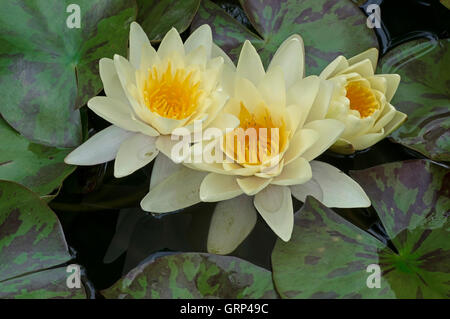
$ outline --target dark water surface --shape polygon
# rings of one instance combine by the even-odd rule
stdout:
[[[148,191],[152,164],[125,178],[117,179],[113,177],[113,161],[105,164],[91,167],[80,167],[65,181],[60,193],[50,204],[60,219],[69,245],[73,253],[75,262],[83,265],[87,276],[96,290],[104,289],[112,285],[125,273],[147,258],[152,258],[153,254],[158,252],[167,253],[177,251],[206,251],[206,241],[211,214],[215,205],[211,203],[202,203],[186,209],[180,214],[168,214],[158,218],[144,212],[139,207],[140,200]],[[370,3],[380,4],[383,26],[377,32],[381,52],[386,52],[394,46],[411,39],[424,36],[438,38],[450,37],[450,12],[437,1],[402,0],[373,0],[361,5],[361,11]],[[351,156],[341,156],[330,153],[323,154],[319,159],[334,165],[347,173],[349,170],[362,169],[385,163],[424,157],[386,139],[367,151]],[[254,231],[232,255],[240,257],[270,270],[270,256],[276,237],[260,217]],[[371,207],[367,209],[335,209],[342,216],[386,242],[386,236],[374,209]],[[246,18],[237,1],[215,1],[241,22],[250,27]],[[109,125],[108,123],[85,108],[91,135]],[[295,201],[295,211],[301,207],[301,203]],[[114,236],[117,228],[118,235]]]

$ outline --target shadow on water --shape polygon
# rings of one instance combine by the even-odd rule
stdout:
[[[50,204],[60,219],[69,245],[74,253],[75,261],[83,266],[87,275],[95,288],[99,290],[109,287],[125,273],[143,261],[161,254],[179,251],[206,252],[206,242],[211,215],[215,204],[201,203],[185,209],[181,213],[167,214],[158,217],[144,212],[140,209],[139,202],[148,190],[152,164],[125,178],[117,179],[113,177],[113,162],[90,167],[79,167],[65,182],[59,194]],[[360,6],[363,11],[371,3],[380,4],[382,23],[382,28],[376,30],[380,45],[381,52],[386,52],[392,47],[412,38],[423,36],[444,38],[449,36],[450,11],[445,9],[438,1],[392,0],[377,1],[370,0]],[[328,152],[318,159],[334,165],[347,173],[351,170],[363,169],[384,163],[423,157],[420,155],[386,139],[366,151],[350,156],[342,156]],[[270,255],[277,238],[259,216],[257,225],[250,235],[232,255],[240,257],[270,270]],[[391,246],[374,209],[370,207],[366,209],[336,209],[337,213]],[[252,28],[237,1],[215,1],[247,27]],[[110,124],[88,110],[89,131],[90,135],[106,127]],[[301,208],[301,203],[295,201],[295,211]]]

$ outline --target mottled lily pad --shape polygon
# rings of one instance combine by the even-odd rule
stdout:
[[[185,0],[181,1],[173,0],[137,0],[138,6],[138,15],[137,20],[146,32],[151,41],[160,41],[169,30],[174,27],[181,33],[187,29],[191,23],[199,7],[201,0]]]
[[[51,147],[33,143],[22,136],[13,129],[0,117],[0,179],[14,181],[23,185],[42,196],[50,193],[61,185],[62,182],[76,167],[64,164],[63,160],[70,150]]]
[[[80,8],[80,28],[69,28],[78,10],[72,8],[67,12],[68,6],[74,2],[70,0],[58,1],[2,1],[0,7],[0,93],[2,100],[0,110],[1,114],[8,123],[28,139],[47,145],[63,147],[77,146],[82,138],[80,114],[77,109],[85,104],[89,98],[96,95],[101,89],[102,85],[98,72],[98,60],[103,57],[111,57],[114,53],[126,55],[129,23],[135,19],[137,7],[134,0],[80,0],[75,2]]]
[[[278,240],[272,255],[273,275],[276,288],[283,298],[450,298],[450,251],[448,215],[450,209],[449,186],[450,171],[426,161],[410,161],[382,165],[362,171],[354,172],[353,175],[366,191],[378,213],[383,224],[391,237],[392,249],[368,233],[360,229],[314,199],[309,197],[295,218],[294,232],[291,241],[287,243]],[[380,273],[379,286],[376,286],[375,273],[372,267],[379,267]],[[412,190],[416,193],[414,198],[405,193]],[[404,183],[404,188],[400,187],[398,183]]]
[[[273,287],[271,272],[236,257],[212,255],[203,253],[181,253],[160,257],[143,264],[133,270],[111,287],[101,292],[107,298],[147,298],[171,298],[175,299],[182,298],[275,298],[276,294]]]
[[[307,74],[317,74],[337,56],[342,54],[351,57],[371,47],[379,47],[374,31],[366,26],[366,16],[355,4],[347,0],[310,0],[298,1],[286,0],[282,1],[266,0],[248,0],[240,2],[249,20],[259,35],[252,32],[235,20],[218,6],[208,0],[203,1],[193,22],[192,29],[203,23],[208,23],[212,29],[215,42],[223,48],[236,62],[242,42],[246,39],[250,40],[257,49],[266,65],[281,43],[291,35],[297,33],[301,35],[305,43]]]
[[[405,43],[389,51],[381,60],[378,73],[397,73],[401,75],[402,81],[392,101],[395,107],[408,115],[408,120],[392,136],[394,140],[432,159],[440,161],[450,161],[450,39],[435,40],[425,39],[420,39]]]
[[[72,259],[70,254],[59,222],[56,216],[38,196],[23,186],[13,182],[0,180],[0,298],[57,297],[81,297],[85,296],[84,288],[69,289],[65,283],[70,274],[66,272],[66,267],[56,268]]]

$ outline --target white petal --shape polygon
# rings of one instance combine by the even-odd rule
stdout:
[[[218,46],[216,44],[212,43],[212,45],[211,58],[220,57],[221,57],[224,59],[224,63],[228,66],[229,66],[234,72],[236,68],[233,62],[229,56]]]
[[[342,123],[336,120],[330,119],[323,120],[319,120],[307,123],[304,128],[316,130],[319,134],[319,139],[307,150],[302,154],[302,157],[310,161],[317,157],[329,148],[339,137],[343,131],[345,127]]]
[[[234,98],[238,99],[238,100],[243,102],[245,106],[249,111],[251,113],[256,113],[257,107],[261,104],[265,102],[263,98],[256,87],[252,82],[247,79],[243,78],[238,78],[235,83],[235,94]]]
[[[98,115],[113,124],[121,128],[129,131],[138,132],[151,136],[156,136],[160,134],[157,131],[149,125],[141,122],[132,118],[132,112],[130,108],[127,104],[122,103],[121,101],[112,99],[108,97],[100,96],[96,96],[88,101],[88,107]]]
[[[160,151],[166,156],[176,163],[181,163],[190,156],[190,148],[187,148],[186,151],[180,147],[180,149],[173,149],[175,146],[183,144],[178,143],[183,143],[188,144],[191,136],[179,136],[179,140],[172,140],[173,134],[172,136],[168,135],[160,135],[156,141],[156,148]],[[188,138],[188,140],[184,141],[183,138]]]
[[[293,35],[283,42],[278,49],[274,55],[272,59],[268,68],[269,73],[273,67],[277,66],[281,67],[285,79],[286,87],[289,88],[298,80],[302,79],[305,73],[304,66],[304,61],[305,57],[304,50],[304,44],[302,38],[298,35]]]
[[[356,151],[357,150],[363,150],[375,144],[381,140],[386,136],[384,128],[382,128],[380,132],[374,133],[370,133],[359,136],[349,139]]]
[[[387,83],[386,84],[386,90],[385,95],[387,103],[388,102],[390,102],[395,94],[399,85],[401,79],[400,75],[396,74],[378,74],[374,76],[377,77],[381,77],[385,79]]]
[[[365,78],[370,77],[374,75],[374,70],[371,61],[368,59],[366,59],[349,66],[348,68],[344,70],[337,74],[344,74],[357,73],[361,76]]]
[[[371,132],[376,132],[380,130],[384,127],[394,118],[396,111],[394,107],[389,103],[387,103],[384,108],[382,113],[371,130]]]
[[[287,165],[300,156],[308,149],[318,141],[320,135],[317,131],[310,129],[301,129],[294,135],[290,142],[288,149],[284,155],[285,165]]]
[[[209,253],[219,254],[224,255],[233,252],[251,232],[255,225],[257,220],[257,213],[254,207],[252,198],[246,195],[242,195],[229,200],[219,202],[215,208],[211,221],[208,237],[207,245],[207,249]]]
[[[291,194],[289,187],[274,185],[270,185],[254,196],[254,204],[257,210],[269,226],[282,240],[287,241],[291,238],[293,228],[294,220],[292,201]]]
[[[223,113],[216,117],[208,126],[212,128],[216,128],[224,132],[228,129],[233,129],[237,127],[240,123],[239,119],[235,116],[231,114],[227,113]]]
[[[360,185],[348,176],[336,168],[326,163],[317,161],[312,161],[311,164],[314,180],[319,184],[321,189],[322,189],[323,195],[322,203],[329,207],[345,208],[362,207],[369,207],[371,203],[365,192],[360,186]]]
[[[348,68],[349,65],[346,58],[343,56],[339,56],[334,60],[321,72],[320,77],[322,79],[328,79],[347,68]]]
[[[225,175],[214,173],[209,173],[204,179],[201,184],[200,191],[200,197],[203,202],[212,202],[230,199],[238,196],[243,193],[238,184],[236,180],[236,176],[230,175]]]
[[[175,28],[173,28],[169,31],[168,31],[161,42],[157,52],[160,58],[163,58],[171,55],[175,52],[181,55],[182,56],[186,55],[185,54],[184,46],[181,38],[178,32]]]
[[[334,86],[332,82],[325,80],[321,80],[320,83],[318,92],[308,115],[306,122],[310,122],[312,121],[324,119],[328,111],[331,99],[333,94]]]
[[[153,165],[150,182],[150,189],[151,189],[183,167],[183,165],[174,163],[172,160],[160,152],[156,158]]]
[[[141,49],[141,55],[140,68],[141,72],[145,72],[144,75],[148,75],[147,74],[148,69],[152,67],[154,65],[160,63],[160,59],[156,51],[151,45],[150,43],[144,43]]]
[[[141,54],[143,45],[145,44],[149,45],[150,43],[148,38],[146,34],[140,25],[136,22],[132,22],[130,26],[130,38],[129,59],[131,64],[137,69],[139,69],[141,60]]]
[[[113,99],[119,100],[124,103],[128,103],[128,101],[114,65],[114,60],[106,58],[102,58],[99,62],[99,71],[100,75],[103,85],[106,96],[107,96]]]
[[[131,174],[151,162],[158,154],[155,144],[156,138],[138,133],[129,137],[121,144],[116,157],[114,168],[114,176],[117,178],[123,177]]]
[[[254,195],[256,194],[269,185],[272,180],[271,178],[262,178],[255,176],[251,176],[249,177],[239,178],[238,177],[237,182],[244,193],[248,195]]]
[[[286,105],[286,89],[284,81],[283,72],[280,67],[275,67],[270,71],[266,73],[266,74],[260,82],[258,86],[258,90],[261,94],[263,98],[268,105],[271,114],[276,113],[283,111]]]
[[[141,208],[146,211],[156,213],[165,213],[191,206],[201,201],[199,195],[200,185],[207,173],[196,171],[182,166],[180,169],[150,190],[150,192],[145,196],[141,202]]]
[[[65,163],[73,165],[95,165],[107,162],[113,160],[116,156],[118,150],[122,142],[134,133],[122,129],[116,126],[112,125],[94,135],[68,155],[65,159]]]
[[[237,66],[237,72],[238,76],[246,78],[252,82],[256,87],[262,79],[265,73],[264,68],[259,55],[256,50],[250,42],[251,41],[246,40],[240,53],[240,54]]]
[[[291,192],[291,193],[296,199],[300,201],[305,202],[307,196],[311,196],[322,202],[323,200],[323,192],[320,186],[314,178],[311,178],[310,180],[305,183],[301,184],[295,185],[290,186]]]
[[[342,154],[352,154],[355,152],[355,148],[354,147],[348,140],[341,138],[339,138],[330,148],[331,151]]]
[[[407,115],[397,110],[394,117],[384,128],[386,136],[390,135],[392,132],[396,130],[399,126],[403,124],[404,120],[405,122],[407,118]]]
[[[280,175],[279,175],[272,180],[272,184],[279,185],[285,185],[285,186],[305,183],[312,178],[312,173],[310,165],[308,161],[301,157],[299,157],[288,165],[285,165]]]
[[[210,26],[205,24],[196,29],[187,39],[184,44],[186,54],[188,54],[196,49],[201,46],[205,47],[206,53],[206,57],[210,58],[212,47],[212,34]]]
[[[291,120],[293,124],[291,129],[295,131],[298,127],[302,127],[308,116],[319,92],[320,82],[321,82],[317,76],[310,76],[298,81],[288,90],[287,95],[287,105],[295,104],[296,108],[291,110],[290,112],[292,116]]]
[[[378,49],[374,48],[371,48],[347,60],[350,66],[362,61],[366,59],[369,59],[372,65],[373,71],[374,73],[375,71],[377,66],[379,51],[378,53]]]

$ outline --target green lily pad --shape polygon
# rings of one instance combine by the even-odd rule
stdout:
[[[392,101],[395,107],[409,116],[405,124],[392,134],[392,138],[399,143],[419,152],[432,159],[440,161],[450,161],[450,75],[448,71],[450,67],[450,39],[435,40],[425,39],[419,39],[397,46],[386,54],[379,63],[379,73],[397,73],[401,75],[402,81]]]
[[[9,124],[27,138],[42,144],[61,147],[74,147],[81,143],[82,138],[80,114],[77,109],[85,104],[89,98],[96,95],[103,87],[98,72],[98,60],[103,57],[111,57],[114,53],[126,55],[129,25],[136,17],[136,3],[131,0],[82,0],[76,1],[80,8],[80,28],[69,28],[65,21],[73,22],[72,17],[76,12],[65,12],[72,0],[56,1],[2,1],[0,7],[0,90],[1,99],[0,111],[2,116]]]
[[[264,269],[236,257],[214,255],[202,253],[180,253],[161,257],[145,263],[134,269],[111,287],[101,292],[107,298],[136,298],[140,299],[167,298],[175,299],[182,298],[277,298],[273,286],[271,273]]]
[[[297,33],[301,35],[305,43],[307,74],[317,74],[340,54],[351,57],[371,47],[379,47],[374,31],[366,26],[366,17],[360,9],[351,1],[315,0],[294,1],[290,0],[279,1],[269,0],[248,0],[240,2],[249,20],[259,35],[253,33],[231,17],[217,5],[208,0],[204,0],[201,5],[191,27],[194,28],[204,23],[208,23],[213,31],[214,41],[226,51],[236,61],[243,41],[247,39],[251,41],[260,54],[265,66],[281,43],[291,35]]]
[[[21,277],[11,279],[4,282],[0,282],[0,299],[51,299],[55,298],[74,299],[87,299],[85,288],[74,288],[70,289],[67,287],[66,280],[70,274],[66,271],[66,267],[53,268],[55,269],[44,270]]]
[[[64,159],[71,150],[51,147],[33,143],[22,136],[12,128],[0,117],[0,179],[14,181],[23,185],[42,196],[50,193],[57,188],[68,175],[74,171],[75,167],[64,164]]]
[[[181,1],[171,0],[137,0],[138,6],[138,12],[137,21],[139,22],[151,41],[160,41],[169,30],[174,27],[181,33],[187,29],[191,23],[199,7],[201,0],[185,0]]]
[[[13,182],[0,180],[0,298],[40,297],[44,298],[51,297],[81,297],[86,295],[84,288],[74,289],[69,289],[65,283],[70,274],[66,272],[66,267],[57,267],[72,260],[63,233],[57,217],[37,195],[21,185]]]
[[[450,171],[429,162],[419,160],[387,164],[356,172],[352,174],[366,191],[379,215],[381,220],[387,231],[395,248],[391,248],[368,233],[360,229],[314,199],[309,197],[303,207],[296,215],[293,235],[291,241],[286,243],[278,240],[272,255],[273,275],[276,288],[282,298],[450,298],[450,252],[448,214],[450,209],[449,186]],[[370,288],[368,284],[373,283],[374,270],[369,267],[378,267],[380,271],[380,286]],[[407,192],[415,189],[414,200]],[[398,185],[403,182],[404,188]]]

